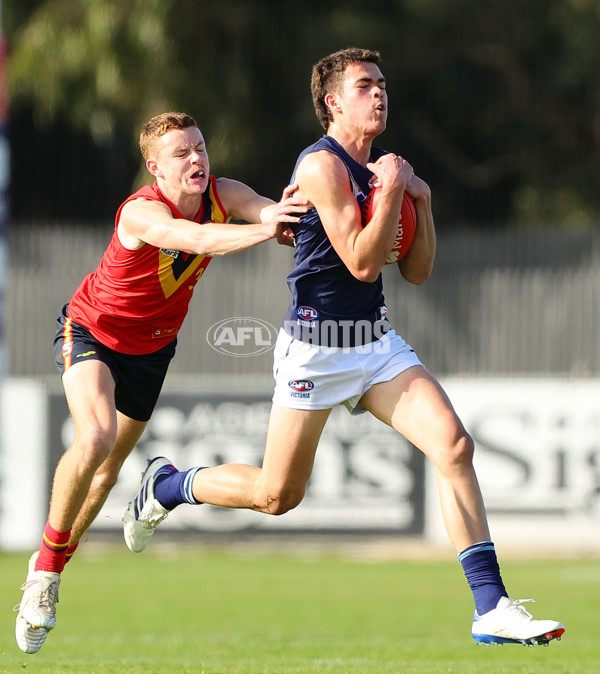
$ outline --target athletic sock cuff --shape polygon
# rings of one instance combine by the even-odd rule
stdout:
[[[495,547],[493,541],[483,541],[470,546],[458,554],[458,559],[461,563],[465,559],[471,555],[479,552],[488,551],[495,551]]]
[[[195,476],[198,471],[205,468],[201,466],[188,470],[184,479],[183,488],[183,495],[187,503],[194,505],[201,503],[193,496],[193,480]]]

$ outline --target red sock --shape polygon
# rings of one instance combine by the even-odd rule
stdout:
[[[78,543],[74,544],[76,545],[68,546],[67,549],[66,554],[65,563],[68,563],[75,552],[78,546]]]
[[[44,571],[61,573],[64,567],[66,560],[66,554],[71,531],[59,532],[55,530],[47,523],[45,527],[38,557],[35,566],[36,571]]]

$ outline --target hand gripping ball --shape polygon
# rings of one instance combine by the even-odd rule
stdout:
[[[398,223],[398,227],[393,247],[385,263],[386,265],[395,263],[402,259],[407,253],[413,242],[415,234],[417,221],[416,212],[413,199],[405,192],[403,198],[400,218]],[[362,211],[363,226],[367,225],[373,217],[382,189],[380,186],[375,186],[370,192],[363,204]]]

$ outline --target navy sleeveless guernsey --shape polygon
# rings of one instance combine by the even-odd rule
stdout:
[[[358,346],[375,341],[391,329],[386,317],[381,273],[375,282],[360,281],[352,275],[334,249],[323,227],[316,208],[312,207],[301,218],[301,222],[291,225],[295,241],[295,267],[286,278],[292,295],[292,302],[288,308],[283,324],[284,330],[293,337],[302,341],[324,346],[339,347]],[[334,154],[342,160],[347,168],[353,193],[361,207],[370,189],[369,182],[373,175],[370,171],[355,161],[333,137],[326,135],[304,150],[298,158],[291,181],[293,183],[298,166],[304,157],[311,153],[325,150]],[[387,152],[372,147],[370,161],[374,162]]]

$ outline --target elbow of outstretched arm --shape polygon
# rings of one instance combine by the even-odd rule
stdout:
[[[224,252],[220,251],[214,246],[210,244],[206,237],[198,237],[193,243],[192,247],[193,249],[193,253],[197,255],[212,256],[216,256],[225,254]]]
[[[236,228],[218,223],[207,223],[196,232],[191,244],[192,252],[199,255],[210,256],[222,256],[232,254],[245,249],[251,245],[255,245],[255,233],[249,229],[241,230],[238,232]],[[245,236],[240,236],[240,232]]]

